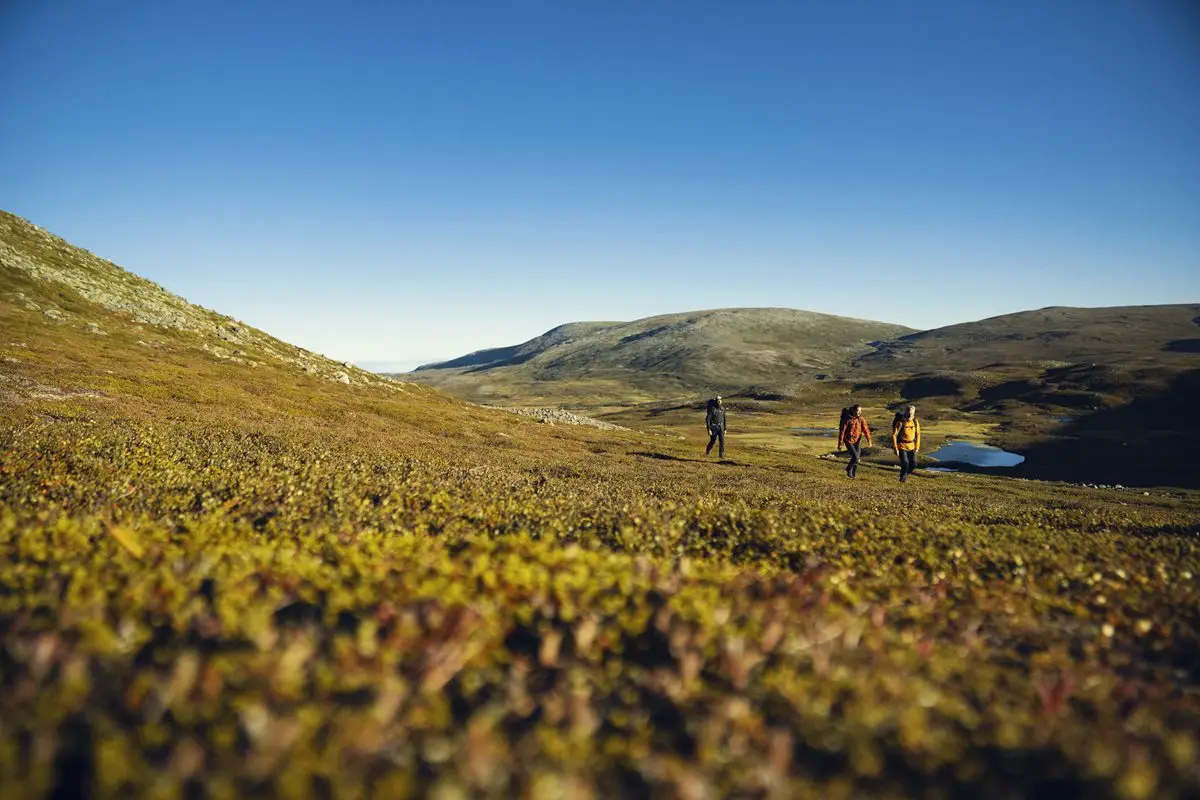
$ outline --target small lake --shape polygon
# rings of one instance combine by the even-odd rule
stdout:
[[[838,429],[834,427],[796,427],[789,429],[799,436],[817,436],[832,437],[837,435]]]
[[[1026,457],[996,447],[963,441],[953,441],[945,444],[937,450],[929,454],[931,458],[935,458],[942,464],[957,463],[970,465],[976,467],[1013,467],[1023,462]]]

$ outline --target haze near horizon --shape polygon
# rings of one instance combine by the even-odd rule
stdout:
[[[217,2],[192,7],[139,0],[122,3],[15,0],[0,14],[0,205],[198,303],[337,359],[414,365],[529,339],[562,322],[631,319],[694,309],[782,306],[927,328],[1049,305],[1102,306],[1195,301],[1200,289],[1200,19],[1185,2],[1020,2],[989,8],[944,2],[818,9],[765,5],[516,2],[464,12],[433,4],[379,7]]]

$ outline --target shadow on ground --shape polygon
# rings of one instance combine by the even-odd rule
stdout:
[[[1200,447],[1200,431],[1190,422],[1200,404],[1200,369],[1178,374],[1162,392],[1136,398],[1127,404],[1095,411],[1068,424],[1054,437],[1030,442],[1015,449],[1027,458],[1023,463],[1003,473],[1018,477],[1120,484],[1130,486],[1173,486],[1200,489],[1200,470],[1196,464],[1196,454]]]

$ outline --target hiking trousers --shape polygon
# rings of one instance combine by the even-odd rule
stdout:
[[[856,477],[857,470],[861,456],[861,450],[862,446],[861,441],[852,443],[848,442],[845,443],[849,454],[850,460],[846,470],[847,475],[852,478]]]
[[[723,428],[720,428],[710,431],[710,440],[706,448],[705,454],[709,455],[715,443],[719,442],[719,457],[724,458],[725,454],[725,432]]]
[[[916,468],[916,450],[906,450],[902,449],[898,452],[900,465],[900,481],[905,481],[908,475],[914,472]]]

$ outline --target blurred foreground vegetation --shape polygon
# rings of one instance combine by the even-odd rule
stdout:
[[[850,483],[833,464],[756,451],[739,463],[699,463],[674,440],[539,425],[516,417],[470,435],[421,439],[406,425],[364,443],[351,426],[140,420],[66,402],[47,412],[14,406],[4,426],[0,472],[0,792],[9,797],[59,796],[527,796],[532,797],[893,795],[1185,796],[1199,792],[1200,572],[1194,497],[1113,493],[967,476],[923,476],[903,487],[883,468]]]

